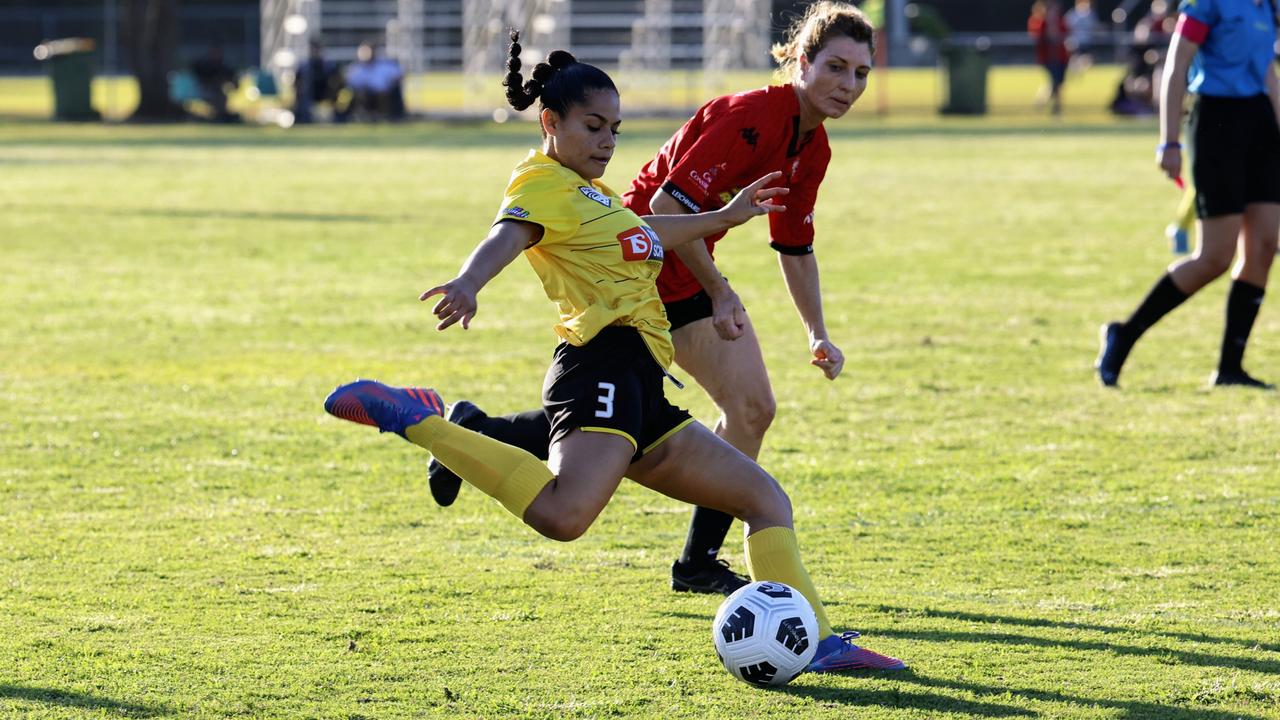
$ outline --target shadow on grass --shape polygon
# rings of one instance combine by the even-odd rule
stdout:
[[[1042,627],[1089,631],[1104,633],[1137,633],[1174,639],[1189,642],[1214,643],[1232,645],[1248,650],[1258,650],[1280,652],[1280,644],[1258,642],[1234,638],[1219,637],[1198,633],[1151,630],[1140,628],[1038,618],[976,613],[962,611],[940,610],[932,608],[916,609],[879,605],[872,608],[875,612],[886,613],[922,614],[926,617],[933,617],[974,622],[1031,627]]]
[[[152,717],[160,715],[172,714],[171,710],[162,706],[158,707],[122,702],[83,693],[49,688],[0,684],[0,699],[11,699],[90,711],[103,711],[130,717]]]
[[[1025,646],[1067,648],[1074,650],[1104,652],[1120,655],[1160,657],[1179,664],[1237,669],[1269,674],[1280,674],[1280,662],[1213,654],[1162,647],[1145,647],[1097,641],[1072,640],[1061,640],[1009,633],[993,633],[938,630],[900,630],[892,628],[879,628],[874,631],[875,636],[943,643],[959,642],[1011,646]]]
[[[861,707],[877,706],[881,707],[920,710],[931,716],[937,713],[949,713],[975,717],[1023,717],[1039,715],[1034,710],[1006,705],[962,699],[934,693],[905,692],[898,689],[862,689],[819,687],[795,684],[775,690],[786,694],[808,697],[821,702],[836,703]],[[894,673],[893,678],[899,679],[904,673]]]
[[[1104,699],[1076,696],[1059,692],[987,685],[936,678],[908,672],[893,675],[893,679],[929,688],[938,688],[971,693],[980,696],[988,695],[1009,696],[1031,701],[1067,703],[1087,708],[1106,708],[1118,711],[1119,715],[1113,716],[1121,720],[1264,720],[1260,716],[1245,714],[1233,711],[1220,711],[1197,708],[1187,708],[1151,702]]]
[[[322,213],[295,211],[261,211],[230,209],[178,208],[139,208],[79,206],[56,204],[37,204],[24,203],[0,205],[4,210],[13,211],[28,210],[61,213],[66,212],[81,215],[102,215],[122,217],[149,217],[163,219],[179,218],[205,220],[306,222],[328,222],[375,223],[385,224],[404,222],[419,222],[423,219],[409,216],[345,213]]]

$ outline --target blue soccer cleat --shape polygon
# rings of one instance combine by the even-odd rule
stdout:
[[[405,438],[405,428],[418,424],[431,415],[443,415],[444,402],[433,389],[392,387],[373,380],[358,380],[337,388],[326,399],[324,405],[326,411],[336,417],[357,423],[377,427],[382,432],[393,432]]]
[[[807,667],[807,672],[837,672],[849,670],[906,670],[906,664],[899,659],[883,655],[854,644],[852,640],[860,635],[856,632],[849,631],[839,635],[833,634],[823,639],[818,645],[814,660]]]

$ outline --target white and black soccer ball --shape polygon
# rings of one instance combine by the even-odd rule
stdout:
[[[726,669],[738,679],[757,686],[781,686],[788,683],[804,671],[815,655],[819,640],[817,619],[811,605],[800,592],[785,584],[776,582],[753,582],[741,588],[728,597],[720,607],[713,622],[712,631],[717,654]]]

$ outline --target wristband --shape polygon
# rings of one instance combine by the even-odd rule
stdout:
[[[1162,143],[1157,145],[1156,149],[1157,153],[1162,153],[1169,149],[1181,149],[1182,145],[1177,142],[1171,142],[1167,143]]]

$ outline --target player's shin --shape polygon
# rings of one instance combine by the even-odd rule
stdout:
[[[518,518],[523,518],[525,511],[543,488],[554,476],[546,465],[528,452],[450,423],[437,415],[405,429],[405,438],[431,452],[436,459],[468,483],[499,501],[504,507]]]
[[[753,581],[774,581],[784,583],[800,591],[810,603],[818,620],[820,637],[824,638],[834,633],[815,587],[801,560],[794,531],[790,528],[782,526],[774,526],[754,532],[745,538],[745,555],[749,573]]]

